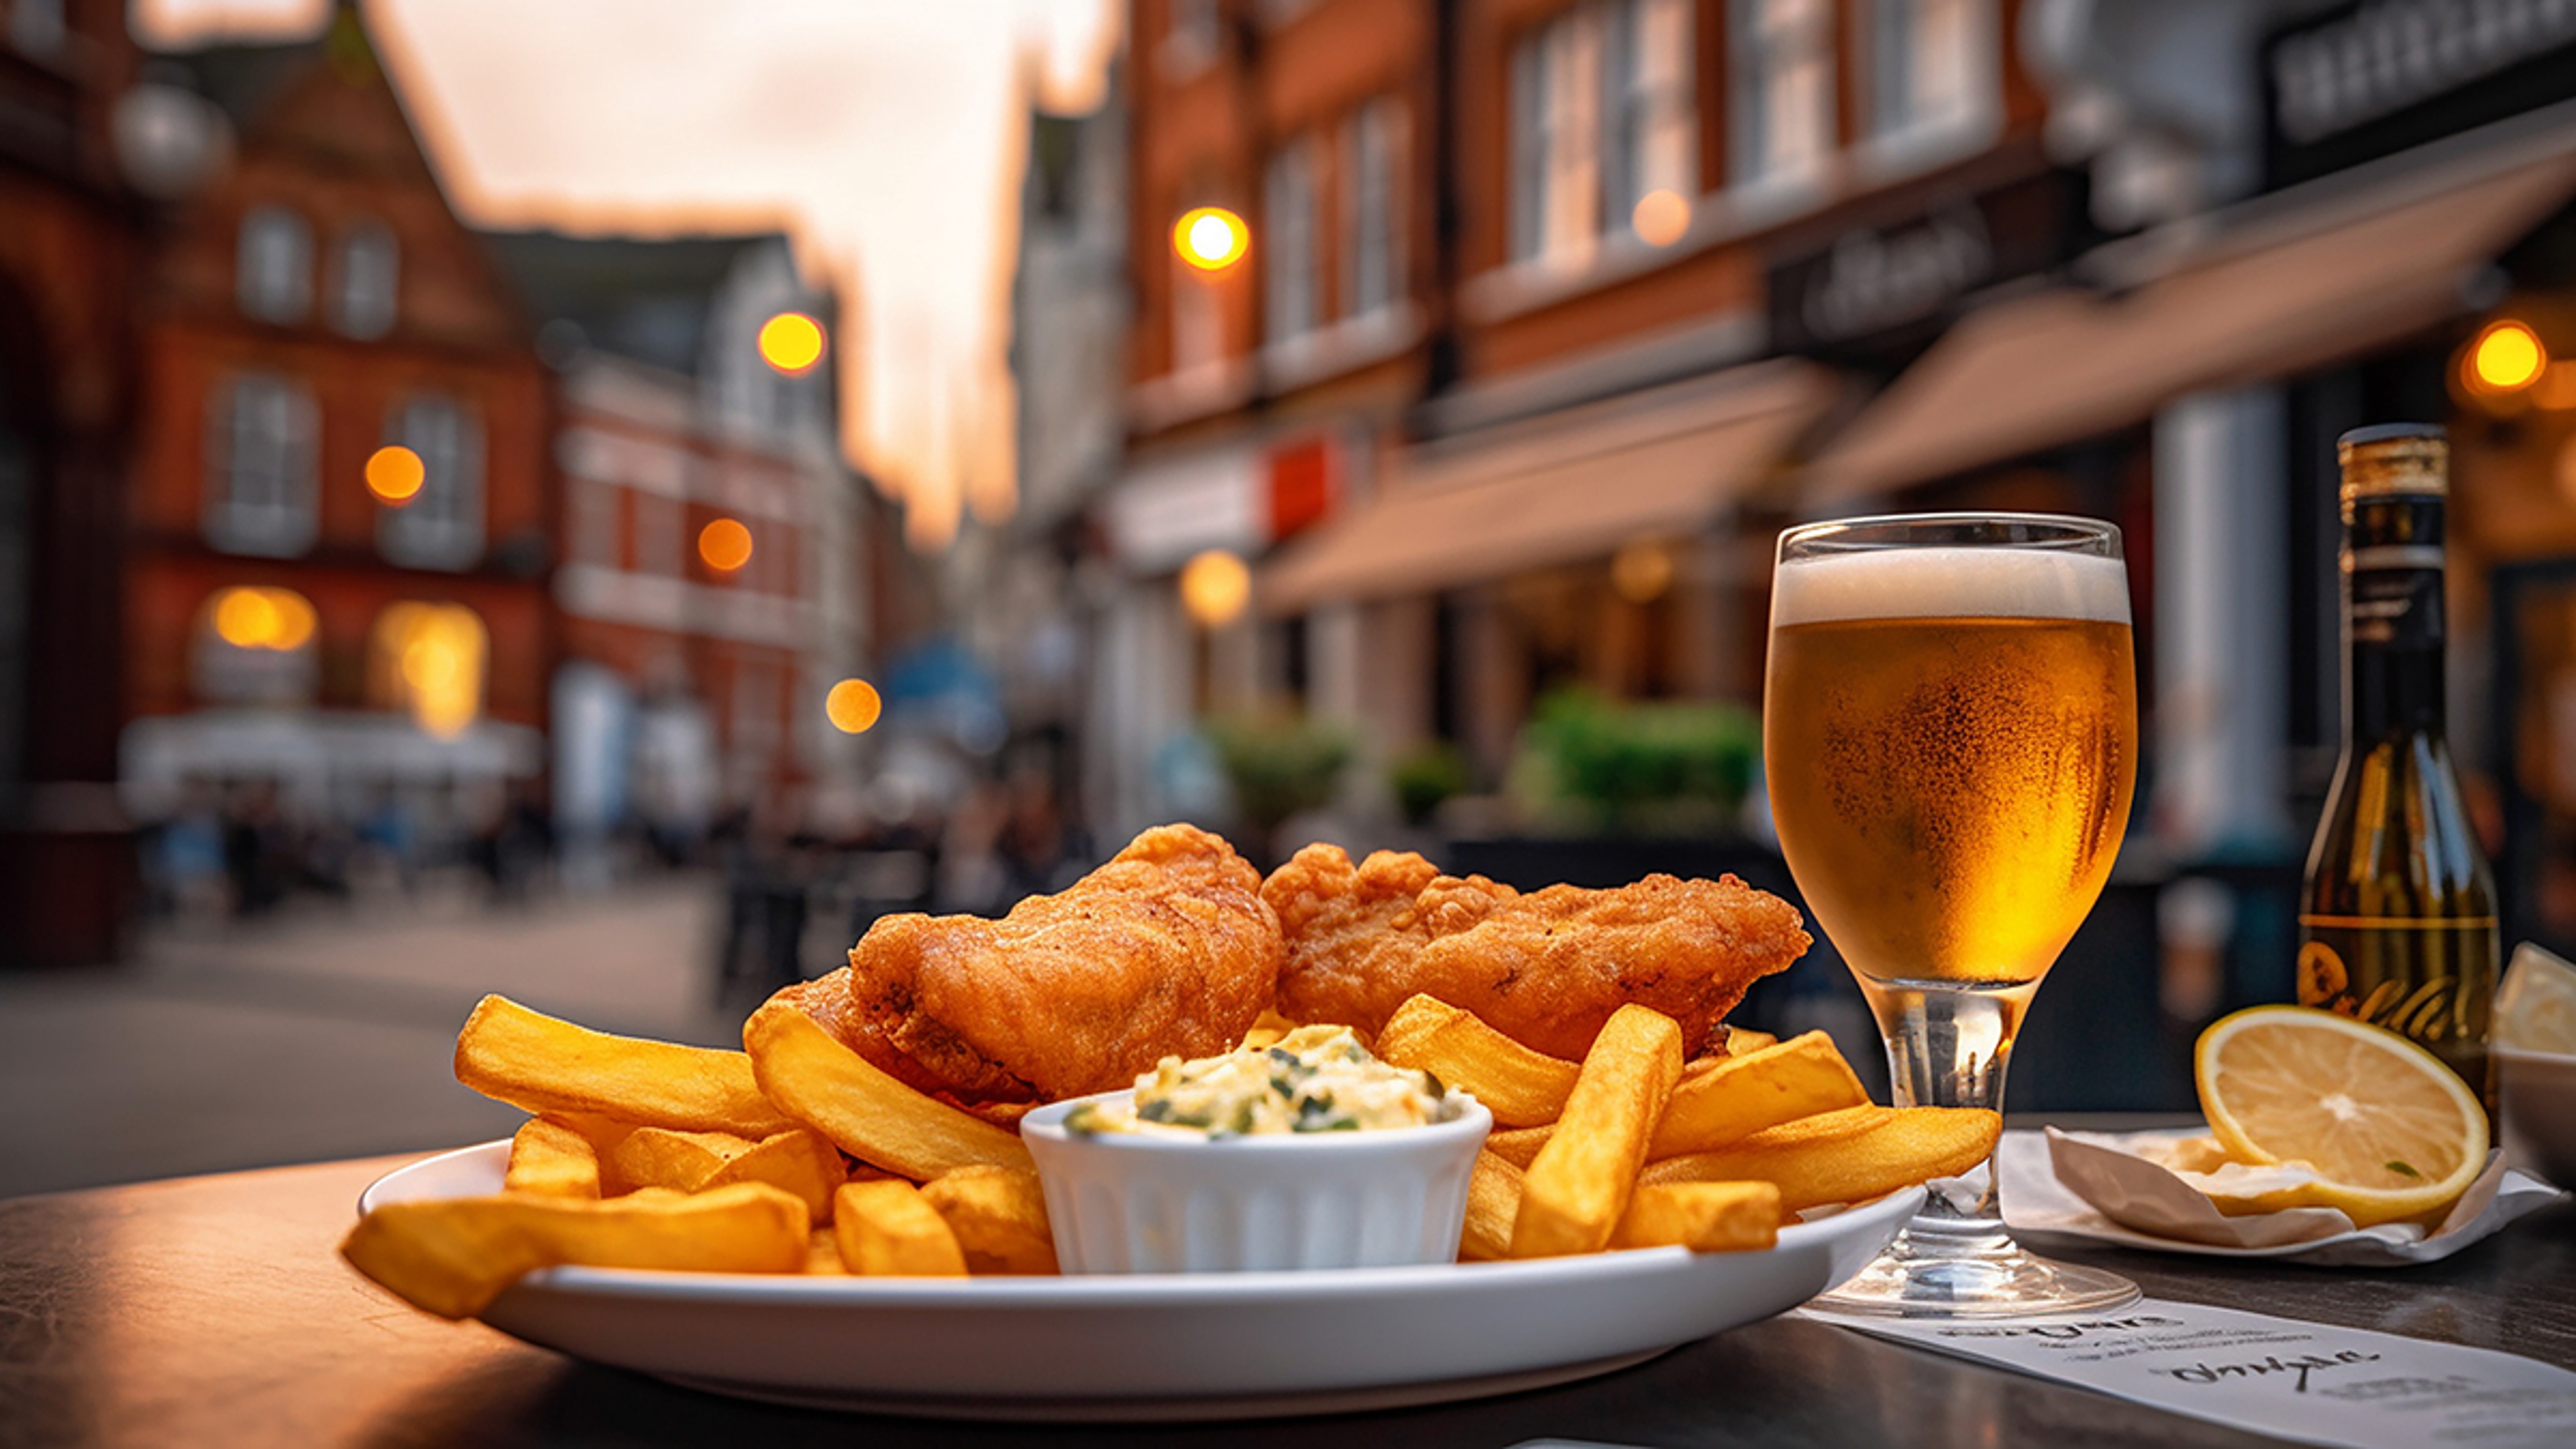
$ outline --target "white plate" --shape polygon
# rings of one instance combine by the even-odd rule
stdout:
[[[712,1391],[818,1407],[962,1418],[1083,1420],[1218,1419],[1352,1411],[1438,1402],[1559,1383],[1626,1366],[1693,1339],[1778,1314],[1839,1283],[1873,1259],[1921,1203],[1917,1188],[1783,1231],[1769,1252],[1695,1255],[1675,1247],[1513,1263],[1273,1272],[943,1280],[705,1274],[566,1267],[535,1272],[504,1293],[482,1317],[495,1328],[542,1347]],[[436,1156],[386,1175],[361,1196],[361,1212],[383,1203],[497,1193],[509,1145],[496,1141]]]

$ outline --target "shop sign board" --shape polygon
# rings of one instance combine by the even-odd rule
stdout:
[[[1794,253],[1772,267],[1769,277],[1769,320],[1774,346],[1783,352],[1857,360],[1879,355],[1898,360],[1931,339],[1971,293],[2052,266],[2072,252],[2084,214],[2074,173],[2052,171],[1984,192],[1933,193],[1900,221],[1848,227],[1816,249]]]
[[[2350,0],[2271,33],[2262,49],[2266,118],[2266,187],[2283,187],[2576,96],[2576,0]]]

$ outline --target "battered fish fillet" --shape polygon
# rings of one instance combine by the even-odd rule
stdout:
[[[1480,876],[1448,877],[1415,853],[1376,852],[1355,868],[1339,846],[1307,846],[1266,880],[1261,896],[1277,913],[1289,947],[1277,1008],[1294,1021],[1346,1024],[1374,1034],[1407,997],[1423,992],[1468,1011],[1535,1050],[1579,1060],[1605,1021],[1623,1003],[1640,1002],[1677,1019],[1692,1055],[1707,1049],[1711,1032],[1754,980],[1787,968],[1812,944],[1794,907],[1729,875],[1715,882],[1656,875],[1610,891],[1559,885],[1526,894]]]
[[[881,918],[851,951],[847,968],[779,992],[876,1065],[916,1087],[977,1107],[1047,1101],[1127,1086],[1164,1056],[1200,1057],[1232,1049],[1273,999],[1285,954],[1277,918],[1260,897],[1260,875],[1221,838],[1185,824],[1148,829],[1106,864],[1057,895],[1028,897],[1001,919],[907,914]]]

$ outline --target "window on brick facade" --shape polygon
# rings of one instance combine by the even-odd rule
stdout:
[[[1986,0],[1871,0],[1868,52],[1870,89],[1869,127],[1873,135],[1884,136],[1957,123],[1975,114],[1981,105],[1977,48]]]
[[[1317,147],[1312,138],[1300,138],[1272,155],[1268,167],[1263,221],[1268,245],[1260,251],[1264,259],[1266,334],[1273,342],[1293,338],[1314,330],[1320,321]]]
[[[1631,221],[1639,202],[1656,191],[1668,191],[1687,201],[1698,194],[1698,144],[1691,0],[1623,0],[1602,9],[1607,95],[1603,177],[1605,228],[1614,229]]]
[[[1341,144],[1343,263],[1340,273],[1340,313],[1345,316],[1366,316],[1393,306],[1403,298],[1404,165],[1408,134],[1404,106],[1394,97],[1381,97],[1361,107],[1343,124]]]
[[[383,225],[368,220],[342,230],[335,243],[329,289],[329,309],[332,325],[343,334],[360,339],[373,339],[389,333],[396,318],[399,253],[395,235]]]
[[[1732,180],[1740,184],[1809,175],[1820,169],[1835,147],[1833,0],[1731,0]]]
[[[1603,51],[1599,14],[1589,7],[1560,15],[1532,32],[1515,49],[1512,71],[1512,118],[1511,255],[1517,260],[1577,261],[1588,256],[1602,227],[1601,158]]]
[[[304,218],[283,207],[265,204],[250,209],[243,217],[237,240],[237,302],[246,316],[283,325],[303,321],[312,304],[313,234]]]
[[[620,567],[618,525],[619,487],[599,479],[574,478],[569,480],[571,516],[568,527],[571,557],[578,563],[611,569]]]
[[[422,486],[405,506],[378,510],[378,543],[390,561],[413,567],[452,570],[469,568],[482,556],[484,537],[484,442],[481,426],[473,410],[450,397],[423,394],[398,403],[386,419],[385,442],[411,449],[422,461]]]
[[[274,557],[298,556],[311,547],[317,533],[317,462],[319,442],[319,409],[309,390],[280,376],[256,372],[235,377],[211,394],[206,439],[207,482],[202,521],[207,539],[217,549],[232,553]]]

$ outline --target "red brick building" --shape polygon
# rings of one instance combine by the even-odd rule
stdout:
[[[1132,583],[1101,629],[1102,685],[1135,726],[1107,734],[1133,755],[1116,788],[1134,815],[1153,816],[1153,756],[1199,712],[1285,699],[1353,724],[1378,749],[1446,735],[1492,780],[1537,695],[1571,683],[1626,697],[1750,698],[1758,688],[1769,536],[1797,503],[1780,484],[1790,466],[1982,292],[2065,261],[2086,226],[2079,178],[2051,167],[2040,142],[2045,106],[2015,47],[2023,0],[1303,0],[1134,0],[1129,469],[1100,510],[1112,554]],[[1252,559],[1260,580],[1253,613],[1209,628],[1185,618],[1171,579],[1184,560],[1213,548]],[[1180,215],[1207,204],[1236,209],[1250,225],[1249,254],[1213,274],[1186,264],[1170,236]]]
[[[118,171],[114,119],[137,69],[122,0],[0,0],[0,222],[0,922],[0,964],[102,960],[115,951],[132,876],[128,838],[114,790],[121,657],[117,587],[124,446],[135,408],[135,368],[126,304],[138,257],[135,202]]]
[[[533,774],[555,644],[548,607],[555,508],[548,474],[549,381],[514,293],[449,205],[353,8],[343,7],[319,41],[301,45],[213,48],[162,61],[220,110],[236,133],[231,164],[164,216],[136,311],[143,400],[132,459],[124,598],[127,775],[145,786],[240,775],[283,776],[309,809],[344,808],[380,787]]]

